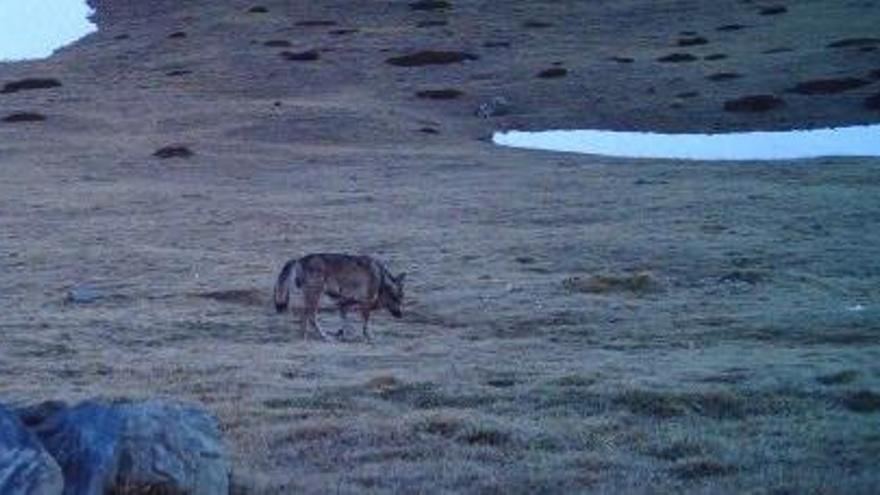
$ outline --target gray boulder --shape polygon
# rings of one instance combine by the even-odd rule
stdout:
[[[213,418],[199,409],[165,401],[149,400],[140,402],[95,400],[68,407],[56,403],[37,406],[20,412],[21,417],[38,437],[63,470],[65,479],[64,495],[101,495],[105,493],[167,495],[224,495],[228,493],[228,467],[218,426]]]
[[[0,404],[0,494],[7,495],[61,495],[63,488],[63,477],[59,466],[21,422],[17,416]]]

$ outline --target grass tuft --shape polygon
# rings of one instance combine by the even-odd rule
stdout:
[[[840,385],[852,383],[854,381],[859,377],[859,373],[854,370],[845,370],[840,372],[817,376],[816,381],[821,384],[826,386],[835,385]]]
[[[842,399],[843,406],[853,412],[864,414],[871,413],[880,412],[880,394],[867,390],[864,390],[852,393]]]
[[[696,459],[690,459],[679,463],[671,469],[674,476],[680,479],[687,480],[691,480],[731,475],[737,471],[736,467],[731,465],[725,464],[710,458],[700,458]]]

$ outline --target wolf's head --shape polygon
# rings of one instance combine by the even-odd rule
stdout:
[[[401,308],[404,296],[404,289],[403,284],[406,274],[402,273],[396,276],[386,273],[383,280],[379,295],[381,305],[387,309],[394,317],[398,318],[402,317],[402,312]]]

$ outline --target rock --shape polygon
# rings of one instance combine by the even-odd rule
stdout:
[[[504,116],[510,114],[512,108],[510,103],[504,96],[495,96],[487,102],[481,103],[476,111],[476,115],[481,118],[486,118]]]
[[[228,493],[228,467],[218,427],[215,420],[204,412],[195,408],[160,400],[150,400],[138,402],[93,400],[70,407],[53,403],[51,407],[41,405],[22,411],[21,416],[61,467],[65,475],[64,495],[102,495],[106,493],[214,495]]]
[[[35,437],[24,426],[15,414],[0,405],[0,492],[4,495],[61,495],[63,488],[63,478],[60,468]]]
[[[68,290],[65,295],[65,303],[70,304],[90,304],[95,302],[102,298],[101,292],[95,287],[84,285],[76,286]]]

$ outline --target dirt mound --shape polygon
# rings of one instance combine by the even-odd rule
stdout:
[[[428,20],[426,21],[421,21],[416,24],[416,27],[420,28],[444,26],[448,25],[448,21],[444,20]]]
[[[47,120],[45,116],[41,114],[33,112],[19,112],[10,114],[3,118],[3,122],[11,123],[34,122],[42,121]]]
[[[717,72],[719,73],[714,73],[706,77],[708,80],[716,82],[724,81],[741,78],[741,74],[733,72]]]
[[[782,99],[773,95],[748,95],[740,98],[729,100],[724,103],[724,110],[731,112],[765,112],[783,107],[786,103]]]
[[[409,6],[412,10],[425,11],[444,10],[449,8],[452,6],[449,2],[441,0],[422,0],[410,3]]]
[[[783,6],[770,6],[761,9],[758,13],[765,16],[776,15],[787,13],[788,11],[787,7]]]
[[[682,47],[695,46],[708,44],[708,40],[704,37],[700,36],[693,36],[689,37],[680,38],[675,45]]]
[[[455,99],[460,97],[465,93],[462,91],[457,89],[453,89],[448,89],[423,90],[416,93],[417,98],[432,99],[442,100]]]
[[[842,399],[842,405],[850,411],[862,414],[867,414],[880,412],[880,394],[874,392],[869,390],[862,390],[860,391],[851,393]]]
[[[315,49],[299,52],[284,51],[280,53],[280,56],[286,60],[291,61],[316,61],[320,59],[320,53]]]
[[[554,68],[546,69],[537,74],[537,78],[559,78],[566,77],[568,73],[568,69],[556,67]]]
[[[338,22],[330,20],[308,20],[295,23],[296,26],[309,27],[321,27],[336,26]]]
[[[523,23],[522,26],[529,29],[540,29],[549,28],[554,26],[553,24],[545,21],[530,20]]]
[[[673,53],[659,58],[658,57],[657,61],[665,63],[675,63],[690,62],[698,60],[699,58],[689,53]]]
[[[27,78],[5,84],[0,93],[14,93],[19,91],[28,90],[45,89],[59,87],[63,84],[58,80],[53,78]]]
[[[439,51],[427,50],[390,58],[385,61],[392,65],[404,67],[410,67],[430,65],[444,65],[456,63],[461,63],[470,60],[478,60],[478,56],[470,53],[454,51]]]
[[[855,89],[869,85],[871,82],[863,79],[851,77],[835,78],[810,80],[798,84],[789,90],[789,92],[807,95],[828,94],[838,93]]]
[[[846,48],[855,47],[859,48],[880,45],[880,38],[875,38],[863,37],[861,38],[848,38],[839,40],[828,44],[826,48]]]
[[[188,158],[194,155],[194,152],[185,146],[179,145],[170,145],[161,148],[154,152],[153,156],[161,159],[178,158]]]
[[[788,47],[776,47],[768,49],[766,49],[760,53],[770,55],[775,54],[788,53],[794,51],[792,48]]]

